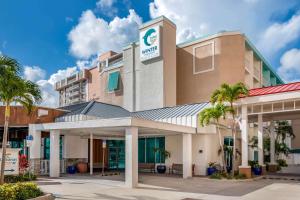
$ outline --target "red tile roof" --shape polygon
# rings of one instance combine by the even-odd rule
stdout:
[[[265,87],[261,88],[257,88],[249,90],[249,97],[254,96],[266,95],[270,94],[281,93],[287,92],[296,91],[300,90],[300,82],[295,82],[291,83],[274,86]]]

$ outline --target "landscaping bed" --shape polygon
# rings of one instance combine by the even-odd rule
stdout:
[[[5,184],[1,185],[0,186],[0,200],[26,200],[30,199],[41,200],[51,200],[55,198],[50,194],[44,194],[41,190],[37,185],[36,183],[30,182],[36,180],[36,176],[32,174],[28,173],[24,173],[26,174],[18,175],[19,176],[11,175],[6,175],[5,178]]]

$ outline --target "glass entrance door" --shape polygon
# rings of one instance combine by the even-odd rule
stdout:
[[[125,169],[125,141],[123,140],[109,140],[107,141],[108,151],[108,168],[111,169],[119,170],[120,169]]]

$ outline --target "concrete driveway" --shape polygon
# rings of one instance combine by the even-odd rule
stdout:
[[[237,199],[248,200],[264,200],[268,199],[277,200],[300,200],[300,182],[296,181],[264,180],[266,179],[245,181],[225,180],[212,180],[204,178],[193,178],[185,180],[175,177],[166,177],[141,175],[139,187],[135,189],[129,189],[124,186],[124,182],[118,180],[123,176],[108,177],[92,176],[70,176],[57,179],[41,178],[37,182],[45,192],[53,193],[59,199],[70,199],[91,200],[95,199],[116,200],[187,200],[233,200]]]

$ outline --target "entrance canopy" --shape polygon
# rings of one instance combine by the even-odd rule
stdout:
[[[67,133],[68,132],[87,134],[91,132],[96,134],[110,136],[124,134],[124,127],[140,127],[140,134],[144,134],[161,132],[186,133],[197,133],[197,122],[198,114],[205,108],[209,106],[209,103],[201,103],[155,109],[137,112],[130,112],[119,106],[92,101],[60,108],[67,111],[65,114],[57,118],[55,123],[48,123],[31,125],[38,131],[62,130]]]
[[[248,165],[248,157],[249,123],[257,122],[258,128],[257,126],[258,131],[257,135],[258,139],[258,154],[259,152],[258,160],[260,165],[264,165],[263,134],[264,131],[263,126],[263,122],[269,122],[270,136],[270,165],[275,165],[275,132],[274,121],[287,120],[295,120],[300,119],[300,82],[295,82],[297,83],[292,83],[262,88],[258,88],[250,90],[248,96],[242,98],[237,102],[238,110],[240,117],[241,138],[242,142],[242,165],[240,168],[243,172],[247,171],[250,173],[251,171]]]
[[[298,83],[293,83],[281,85],[262,88],[253,89],[249,91],[249,95],[247,97],[241,98],[238,104],[243,106],[247,106],[247,113],[249,117],[249,122],[257,122],[257,116],[261,114],[263,117],[263,121],[280,120],[292,120],[300,118],[300,82],[296,82]],[[241,108],[239,111],[241,112]]]

